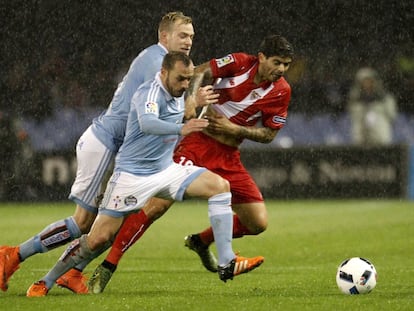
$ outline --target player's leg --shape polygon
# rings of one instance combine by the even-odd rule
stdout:
[[[233,211],[236,213],[233,218],[233,238],[240,238],[246,235],[257,235],[261,233],[266,230],[267,226],[267,210],[263,202],[259,202],[255,203],[251,203],[235,204],[232,207]],[[214,236],[212,232],[212,228],[210,227],[202,231],[198,234],[188,236],[186,239],[199,239],[202,245],[208,246],[214,242]]]
[[[142,236],[150,225],[167,211],[174,201],[155,198],[151,198],[142,210],[137,213],[135,213],[128,215],[116,237],[111,249],[106,258],[106,262],[113,265],[114,269],[117,265],[125,252]]]
[[[227,171],[220,170],[220,175],[228,180],[231,184],[232,200],[232,208],[236,213],[233,217],[233,238],[239,238],[245,235],[255,235],[264,231],[267,226],[267,213],[263,198],[261,193],[254,181],[240,162],[234,161],[234,168],[227,166]],[[208,271],[213,271],[209,266],[206,254],[210,253],[209,246],[214,240],[213,227],[209,227],[199,233],[189,235],[185,237],[185,246],[194,251],[198,254],[203,264]]]
[[[136,213],[128,215],[124,221],[112,245],[108,254],[101,264],[95,269],[90,280],[88,281],[88,285],[94,293],[99,293],[103,291],[116,269],[119,262],[124,254],[131,246],[137,242],[153,222],[160,217],[167,211],[174,201],[155,198],[151,198],[146,204],[143,209]]]
[[[91,224],[95,218],[96,214],[77,206],[74,216],[68,217],[50,224],[34,236],[17,246],[2,246],[0,249],[0,288],[4,291],[6,291],[8,287],[8,281],[13,274],[19,267],[20,263],[32,256],[38,253],[44,253],[63,245],[81,236],[82,233],[88,232]],[[82,227],[79,226],[77,220],[81,223]]]
[[[95,201],[98,194],[101,190],[101,184],[104,176],[112,162],[114,154],[103,145],[95,136],[89,127],[84,133],[78,141],[76,149],[77,169],[76,178],[72,186],[69,198],[76,203],[76,207],[74,215],[65,219],[55,222],[46,227],[39,233],[22,244],[18,247],[19,259],[22,261],[31,256],[37,253],[43,253],[69,242],[88,232],[96,216],[98,209]],[[58,280],[58,285],[65,287],[73,291],[80,291],[76,288],[71,288],[69,279]],[[75,273],[71,273],[69,277],[79,279],[83,278],[81,273],[75,271]],[[8,261],[13,262],[12,257]],[[87,286],[83,286],[84,291]]]
[[[27,297],[32,297],[45,296],[52,287],[58,278],[77,265],[82,263],[84,260],[95,257],[102,253],[102,250],[107,248],[109,242],[110,243],[122,224],[123,218],[100,214],[96,219],[88,235],[85,234],[71,243],[71,245],[67,248],[53,268],[43,277],[29,288],[27,292]]]
[[[140,179],[130,174],[114,173],[109,181],[100,207],[98,216],[95,220],[88,235],[84,235],[80,238],[71,243],[67,249],[55,265],[41,280],[35,283],[28,289],[27,296],[31,297],[40,296],[45,296],[58,278],[77,265],[82,264],[85,260],[89,260],[101,254],[103,250],[107,248],[108,244],[112,244],[113,238],[121,226],[126,214],[143,207],[140,202],[146,202],[152,195],[151,191],[153,187],[148,191],[141,194],[136,192],[140,185],[145,184],[144,178]],[[125,200],[125,198],[135,198],[135,202]]]
[[[77,174],[69,196],[76,204],[76,208],[73,216],[57,221],[47,226],[40,232],[19,246],[19,254],[21,261],[37,253],[43,253],[65,244],[81,236],[81,233],[88,233],[97,213],[97,207],[95,203],[95,199],[100,191],[101,184],[103,177],[111,163],[113,158],[113,153],[111,152],[97,140],[89,129],[80,138],[77,145]]]
[[[92,213],[84,209],[77,205],[74,215],[61,220],[59,220],[47,226],[37,234],[26,241],[19,245],[19,256],[21,262],[34,254],[47,252],[68,242],[76,238],[80,237],[81,234],[89,231],[90,226],[95,218],[96,213]],[[82,224],[80,227],[78,222]]]
[[[156,194],[169,183],[168,172],[166,176],[159,174],[147,177],[137,177],[137,180],[127,181],[124,183],[134,186],[133,182],[135,182],[135,187],[139,190],[132,197],[137,199],[136,202],[146,202],[140,211],[136,213],[129,214],[124,221],[118,233],[109,253],[105,259],[94,271],[91,278],[88,283],[89,291],[95,293],[101,293],[107,285],[116,269],[118,263],[124,254],[145,232],[152,223],[155,220],[163,215],[173,203],[171,196],[167,195],[165,199],[159,199],[152,196]]]
[[[214,172],[214,167],[226,167],[221,163],[214,162],[215,157],[221,159],[224,152],[220,151],[220,146],[211,138],[204,135],[193,134],[183,139],[177,147],[174,153],[174,160],[175,162],[185,166],[197,165],[201,167],[205,167]],[[210,250],[207,244],[205,244],[200,240],[200,236],[195,234],[196,235],[188,235],[185,239],[185,246],[194,251],[198,254],[205,268],[212,272],[217,272],[217,260],[213,253]],[[214,241],[213,231],[211,227],[209,227],[209,233],[212,241]],[[207,141],[202,140],[206,137]]]
[[[236,213],[234,230],[233,231],[233,237],[237,238],[241,237],[245,235],[257,235],[263,232],[267,229],[268,223],[268,219],[267,210],[264,202],[257,202],[255,203],[249,203],[237,204],[233,205],[233,211]]]
[[[194,179],[186,190],[186,194],[192,197],[208,197],[208,212],[211,225],[218,254],[218,271],[220,279],[225,282],[229,279],[233,279],[235,275],[248,272],[261,265],[264,260],[262,256],[247,258],[235,255],[232,249],[232,239],[233,217],[231,206],[231,199],[230,186],[227,180],[214,173],[207,171]]]
[[[49,225],[36,235],[20,245],[20,254],[22,261],[31,256],[37,253],[43,253],[65,244],[81,236],[82,233],[87,233],[96,216],[96,212],[91,212],[77,205],[73,216],[60,220]]]
[[[216,265],[214,263],[215,258],[209,247],[214,241],[214,236],[213,231],[211,226],[204,230],[199,233],[187,235],[185,238],[185,246],[197,253],[203,265],[208,271],[215,272],[217,271]],[[233,232],[232,234],[233,238],[240,238],[246,235],[255,235],[260,233],[262,231],[256,230],[257,231],[249,230],[243,223],[240,219],[239,215],[235,214],[233,217]],[[246,223],[250,223],[249,219],[246,213],[243,213],[243,218]],[[249,204],[249,210],[254,212],[253,213],[256,217],[256,208],[251,209],[254,204]]]
[[[83,261],[57,279],[56,284],[62,288],[66,288],[77,294],[84,294],[89,293],[87,283],[89,278],[82,272],[85,268],[90,262],[108,249],[111,246],[108,242],[107,247],[101,249],[101,252],[96,252],[95,257],[91,257]],[[103,198],[103,193],[97,197],[96,201],[96,205],[99,206]],[[107,183],[108,178],[104,179]]]
[[[110,170],[114,156],[113,152],[111,151],[97,139],[89,127],[80,138],[78,142],[76,150],[77,160],[77,171],[75,180],[72,186],[69,198],[78,204],[73,218],[80,229],[81,233],[88,233],[95,218],[98,211],[98,203],[97,198],[105,181],[104,180]],[[81,273],[81,269],[73,269],[56,281],[58,285],[77,293],[84,293],[87,289],[85,276]]]
[[[199,197],[208,199],[208,207],[209,217],[216,243],[219,256],[218,261],[218,265],[225,265],[235,257],[234,253],[231,246],[232,216],[230,187],[228,181],[209,171],[206,171],[192,181],[190,185],[187,188],[185,194],[191,197]]]

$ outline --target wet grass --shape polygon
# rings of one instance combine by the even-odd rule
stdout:
[[[206,203],[196,201],[177,204],[147,232],[141,240],[125,256],[104,293],[100,295],[77,295],[55,286],[45,298],[26,298],[25,293],[30,284],[45,274],[62,252],[63,248],[27,259],[12,278],[8,292],[0,292],[1,310],[239,310],[411,310],[414,302],[414,269],[412,263],[414,244],[414,203],[403,201],[356,201],[268,201],[269,229],[260,236],[233,240],[234,249],[244,255],[264,255],[266,259],[264,264],[254,272],[240,276],[226,283],[219,281],[217,275],[205,271],[193,253],[183,247],[183,238],[186,234],[196,232],[208,225]],[[74,207],[70,204],[45,203],[41,204],[0,204],[0,244],[18,244],[53,221],[71,215]],[[378,285],[369,295],[344,296],[337,288],[335,280],[336,268],[344,258],[360,256],[370,259],[378,270]],[[102,257],[91,263],[86,272],[91,273]]]

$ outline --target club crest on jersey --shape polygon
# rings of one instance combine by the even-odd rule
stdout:
[[[124,200],[125,205],[128,206],[135,206],[137,203],[137,198],[131,195],[127,197]]]
[[[274,123],[281,124],[285,124],[286,122],[286,118],[281,116],[274,116],[272,120]]]
[[[222,58],[218,59],[216,59],[216,63],[219,69],[220,68],[224,66],[234,62],[235,61],[232,55],[230,54]]]
[[[251,94],[251,99],[255,100],[256,99],[260,98],[261,97],[254,89]]]
[[[115,196],[117,197],[113,198],[113,204],[114,204],[113,206],[115,209],[119,207],[120,202],[121,204],[121,198],[119,196]]]
[[[158,109],[158,107],[156,103],[152,102],[147,102],[145,105],[145,113],[149,113],[156,114]]]

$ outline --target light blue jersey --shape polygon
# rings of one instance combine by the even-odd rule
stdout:
[[[179,98],[172,97],[164,87],[160,78],[160,74],[157,74],[154,80],[148,81],[139,87],[132,100],[131,110],[128,119],[124,142],[120,149],[116,158],[115,171],[121,171],[130,173],[136,175],[151,175],[161,171],[171,165],[173,161],[172,157],[182,126],[182,121],[184,113],[184,100],[183,96]]]
[[[151,46],[142,51],[133,61],[127,73],[118,87],[108,108],[98,117],[93,120],[92,131],[101,142],[110,150],[116,153],[124,140],[126,124],[132,97],[139,86],[146,81],[153,79],[155,75],[161,68],[163,58],[169,52],[159,43]]]

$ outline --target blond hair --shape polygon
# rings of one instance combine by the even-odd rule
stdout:
[[[158,36],[160,37],[162,31],[170,32],[171,31],[173,26],[177,21],[183,24],[191,24],[192,22],[192,18],[183,14],[182,12],[178,11],[173,11],[175,12],[170,12],[164,15],[161,20],[159,24],[158,31]]]

